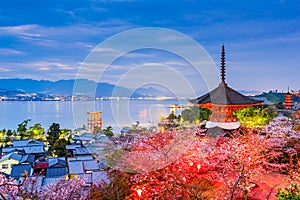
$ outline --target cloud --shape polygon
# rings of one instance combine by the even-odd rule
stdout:
[[[52,69],[48,67],[40,67],[38,68],[37,69],[37,70],[42,71],[48,71]]]
[[[0,66],[0,72],[4,73],[5,72],[10,72],[12,70],[8,68],[1,68]]]
[[[17,62],[1,63],[0,70],[2,76],[5,75],[5,77],[29,78],[36,79],[41,80],[39,79],[44,79],[56,81],[57,80],[69,78],[70,79],[74,79],[79,67],[78,63],[74,62],[65,62],[65,63],[54,61],[37,61],[33,62],[19,63]]]
[[[75,65],[74,67],[74,63],[63,63],[47,61],[41,61],[37,62],[31,62],[23,64],[24,67],[33,69],[37,68],[39,70],[78,70],[76,69],[80,66]]]
[[[11,26],[4,26],[0,27],[0,33],[2,32],[3,34],[14,35],[29,37],[40,37],[40,34],[37,32],[35,31],[39,29],[39,26],[35,24],[26,24],[28,25]]]
[[[0,55],[20,55],[25,54],[25,52],[13,49],[5,48],[0,48]]]
[[[126,21],[113,19],[103,22],[92,23],[86,24],[74,24],[66,26],[44,26],[36,24],[31,24],[15,26],[4,26],[0,27],[0,35],[12,36],[17,37],[21,39],[25,42],[29,42],[33,45],[42,46],[54,47],[61,46],[74,46],[87,47],[89,50],[93,45],[88,41],[93,41],[94,45],[95,43],[94,39],[98,38],[99,41],[103,40],[105,36],[109,36],[113,33],[117,33],[121,31],[129,29],[130,25]]]

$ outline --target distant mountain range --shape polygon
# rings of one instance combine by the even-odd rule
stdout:
[[[17,91],[13,90],[15,91],[12,91],[4,89],[0,89],[0,96],[10,96],[8,97],[13,96],[15,96],[21,94],[25,94],[23,92]]]
[[[264,92],[253,90],[250,91],[246,90],[238,90],[238,92],[244,95],[249,96],[256,96],[261,94]]]
[[[131,97],[135,98],[144,97],[158,97],[162,96],[171,97],[176,97],[173,93],[164,88],[148,87],[144,87],[138,88],[134,90],[128,88],[122,87],[107,83],[99,83],[85,79],[67,80],[52,81],[46,80],[20,79],[15,78],[10,79],[0,79],[0,96],[4,96],[11,97],[20,94],[32,93],[44,95],[63,96],[72,96],[75,80],[77,86],[79,86],[80,93],[75,93],[75,95],[89,96],[104,97],[111,97],[115,96],[122,97]],[[250,96],[256,96],[263,93],[258,91],[253,91],[239,90],[239,92],[245,95]],[[93,90],[95,87],[96,91]]]
[[[19,94],[32,93],[48,95],[69,96],[73,95],[73,89],[75,81],[77,85],[81,87],[81,91],[85,91],[89,88],[96,88],[95,97],[108,97],[115,96],[114,91],[117,91],[117,95],[121,97],[135,97],[133,98],[144,97],[173,96],[172,93],[160,90],[152,87],[148,87],[138,88],[137,90],[133,90],[123,87],[121,87],[106,83],[99,83],[85,79],[70,80],[66,80],[52,81],[44,80],[22,79],[15,78],[11,79],[0,79],[0,95],[5,97],[5,94],[10,96]],[[89,95],[87,94],[81,93],[80,95]]]

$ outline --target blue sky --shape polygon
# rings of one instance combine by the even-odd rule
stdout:
[[[172,1],[140,0],[40,0],[2,0],[0,4],[0,78],[27,78],[52,80],[67,79],[74,79],[82,63],[91,50],[101,42],[115,34],[134,28],[149,27],[158,27],[172,29],[185,34],[195,40],[203,46],[219,67],[221,44],[225,43],[226,53],[227,81],[232,88],[239,89],[265,91],[274,90],[285,91],[288,86],[293,89],[300,89],[300,55],[300,0],[221,0],[217,1],[193,0]],[[180,73],[184,74],[194,85],[198,84],[189,65],[183,59],[169,53],[156,50],[140,50],[123,57],[115,61],[112,67],[127,66],[127,70],[133,65],[149,66],[149,63],[167,63],[171,66],[178,67]],[[102,78],[105,82],[115,83],[122,74],[115,71]],[[199,84],[199,92],[204,91],[203,82]],[[148,74],[140,74],[146,78]]]

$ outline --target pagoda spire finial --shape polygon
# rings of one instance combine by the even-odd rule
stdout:
[[[222,44],[222,48],[221,59],[221,82],[222,84],[226,84],[225,81],[225,49],[224,44]]]

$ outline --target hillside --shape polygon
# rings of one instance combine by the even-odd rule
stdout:
[[[50,81],[46,80],[42,80],[22,79],[15,78],[13,79],[0,79],[0,93],[2,90],[2,96],[7,96],[16,95],[22,93],[32,93],[48,95],[69,96],[73,95],[73,91],[75,80],[78,87],[78,91],[80,91],[80,95],[94,96],[99,97],[108,97],[112,96],[127,97],[147,97],[151,96],[153,97],[162,96],[166,96],[171,95],[170,93],[163,91],[150,87],[144,88],[140,88],[136,90],[133,90],[123,87],[116,86],[112,84],[106,83],[98,83],[86,79],[68,80]],[[96,88],[96,91],[93,90]],[[77,95],[76,90],[75,93]]]

